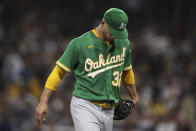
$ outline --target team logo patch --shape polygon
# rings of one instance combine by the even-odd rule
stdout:
[[[93,48],[93,45],[89,45],[88,48]]]
[[[126,28],[126,25],[123,21],[118,29],[123,30]]]

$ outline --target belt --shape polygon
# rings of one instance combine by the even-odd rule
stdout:
[[[92,103],[98,106],[103,108],[104,109],[111,109],[113,105],[114,106],[115,105],[114,101],[92,101]]]

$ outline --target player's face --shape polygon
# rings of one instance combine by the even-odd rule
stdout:
[[[104,20],[103,26],[103,30],[102,31],[103,35],[103,39],[106,41],[110,41],[114,40],[114,37],[110,34],[108,26],[108,25]]]

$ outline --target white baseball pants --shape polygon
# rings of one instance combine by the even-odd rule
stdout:
[[[113,127],[113,119],[114,111],[114,107],[113,105],[112,109],[102,109],[102,107],[100,107],[94,104],[90,101],[80,98],[73,96],[71,102],[70,109],[72,117],[74,123],[75,131],[112,131]]]

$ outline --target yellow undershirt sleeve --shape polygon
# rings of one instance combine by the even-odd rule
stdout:
[[[48,88],[52,90],[56,90],[56,89],[61,81],[63,77],[66,73],[66,72],[61,69],[61,68],[56,65],[51,73],[48,78],[45,85],[45,88]]]
[[[125,82],[127,84],[135,84],[135,82],[134,73],[132,69],[129,70],[124,72],[123,73],[122,78],[123,82]]]

